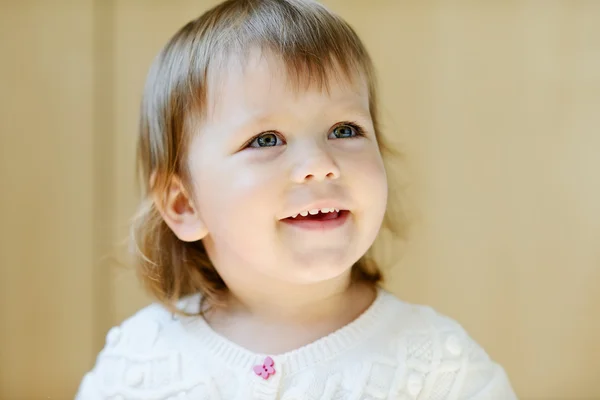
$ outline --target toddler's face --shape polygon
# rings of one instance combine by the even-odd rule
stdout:
[[[291,90],[282,65],[274,59],[254,53],[242,68],[233,68],[221,73],[221,81],[208,94],[209,103],[213,104],[190,145],[188,161],[196,195],[195,202],[197,209],[209,232],[203,241],[213,262],[224,279],[264,276],[292,283],[317,282],[344,274],[371,246],[380,228],[386,207],[387,191],[386,175],[369,111],[369,100],[366,82],[358,75],[351,84],[331,80],[329,94],[315,88],[297,92]],[[285,218],[309,209],[317,201],[351,211],[342,225],[322,231],[306,229],[287,222]],[[363,138],[352,124],[365,131]]]

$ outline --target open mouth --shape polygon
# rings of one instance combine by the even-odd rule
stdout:
[[[324,212],[320,211],[316,213],[304,213],[283,219],[282,222],[301,228],[315,230],[326,230],[344,225],[350,213],[348,210],[334,210]]]
[[[286,218],[286,220],[297,221],[307,221],[305,220],[314,221],[325,221],[335,219],[339,217],[341,213],[348,212],[347,210],[326,209],[322,209],[315,213],[310,213],[306,212],[293,216]]]

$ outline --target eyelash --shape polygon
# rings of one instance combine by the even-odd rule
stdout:
[[[344,126],[353,128],[355,132],[355,136],[348,137],[344,138],[337,138],[340,139],[353,139],[366,136],[365,131],[361,126],[353,122],[344,122],[335,126],[332,130],[332,133],[336,129],[340,127],[344,127]],[[256,146],[251,146],[256,140],[264,135],[269,134],[273,134],[280,137],[275,131],[268,131],[260,134],[251,139],[243,148],[251,148],[259,149],[273,147],[278,147],[276,146],[268,146],[264,147]]]

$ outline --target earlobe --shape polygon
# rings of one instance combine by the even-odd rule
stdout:
[[[164,220],[170,228],[180,240],[188,242],[197,241],[205,237],[208,233],[206,227],[194,205],[193,200],[184,187],[180,179],[174,176],[170,181],[167,189],[167,193],[162,196],[158,193],[154,197],[155,204]]]

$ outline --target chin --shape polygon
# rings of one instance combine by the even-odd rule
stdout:
[[[309,284],[321,282],[338,278],[342,276],[350,273],[352,266],[356,261],[349,260],[347,254],[343,257],[330,257],[316,256],[310,257],[310,261],[305,259],[301,262],[295,262],[289,266],[286,275],[288,278],[287,280],[302,284]]]

